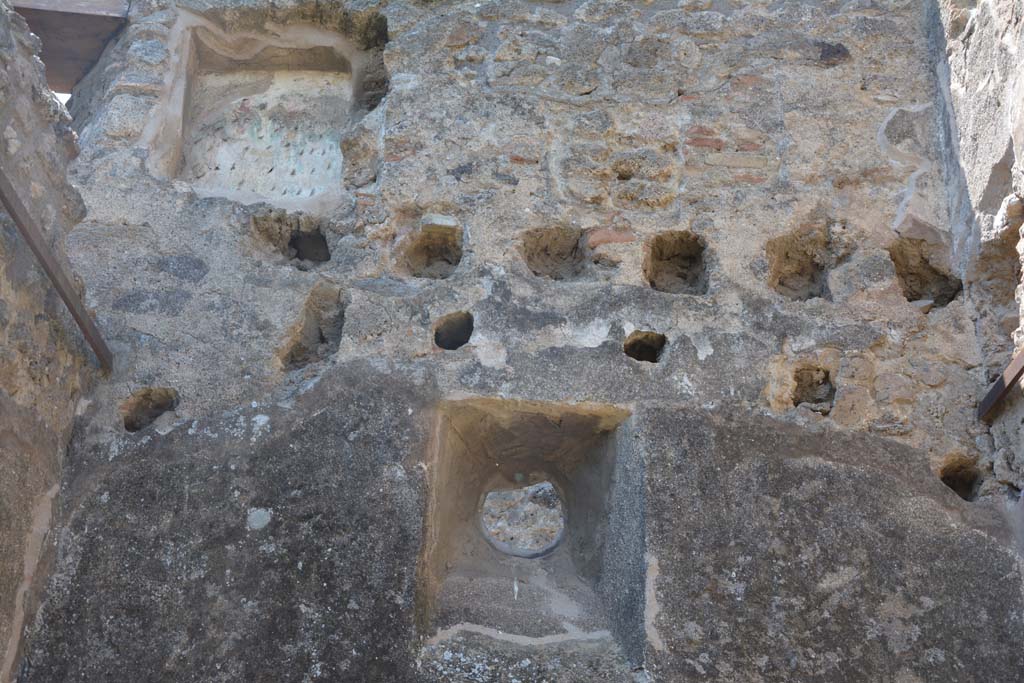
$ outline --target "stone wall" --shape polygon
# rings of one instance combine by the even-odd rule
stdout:
[[[988,321],[1002,322],[1004,309],[975,285],[962,177],[951,142],[935,7],[921,2],[654,1],[321,3],[312,1],[152,0],[133,3],[129,24],[74,94],[71,105],[85,150],[72,169],[89,211],[68,248],[122,361],[82,413],[55,571],[22,679],[486,681],[780,680],[1014,681],[1020,666],[1019,565],[1006,515],[1014,492],[989,473],[994,447],[973,413],[1000,344]],[[557,486],[570,512],[564,548],[540,559],[511,558],[473,535],[473,506],[488,486],[523,484],[544,475]],[[296,84],[322,83],[314,98],[295,97]]]
[[[958,245],[968,298],[977,311],[976,328],[981,342],[987,381],[995,380],[1022,342],[1020,319],[1021,290],[1020,229],[1024,219],[1024,167],[1020,161],[1024,152],[1024,111],[1020,102],[1024,87],[1019,75],[1019,55],[1024,43],[1021,22],[1024,6],[1020,1],[938,2],[941,18],[937,49],[944,49],[948,60],[940,63],[940,77],[948,91],[948,106],[953,143],[950,149],[957,172],[951,179],[951,198],[957,220]],[[990,452],[995,479],[1018,490],[1024,487],[1024,440],[1021,428],[1024,416],[1024,399],[1014,390],[993,422]]]
[[[311,293],[325,283],[338,290],[348,333],[337,338],[338,359],[369,354],[398,359],[433,352],[433,327],[443,315],[466,309],[476,317],[472,354],[492,378],[478,378],[485,393],[514,371],[516,358],[563,352],[572,358],[605,344],[621,345],[635,329],[667,335],[668,350],[650,380],[678,400],[734,404],[796,420],[885,435],[927,451],[937,472],[946,462],[979,461],[984,428],[971,413],[984,379],[971,309],[960,290],[944,173],[940,106],[924,6],[893,2],[890,14],[864,8],[745,2],[725,11],[605,2],[510,5],[413,4],[349,11],[296,2],[269,6],[195,2],[134,4],[132,22],[71,99],[85,152],[74,168],[90,214],[73,238],[73,258],[95,297],[105,329],[127,347],[121,374],[98,395],[97,439],[109,441],[122,420],[116,407],[133,390],[159,384],[178,391],[177,416],[199,415],[298,377],[279,362],[306,319]],[[183,163],[191,156],[188,101],[210,67],[230,83],[241,55],[289,35],[299,49],[335,41],[351,64],[374,60],[389,37],[375,88],[391,87],[381,103],[354,103],[339,136],[345,170],[328,203],[302,212],[289,182],[274,183],[261,204],[242,197],[256,161],[233,159],[226,146],[219,171],[214,148],[198,152],[214,174],[238,173],[238,186],[214,190]],[[274,144],[295,151],[286,173],[322,173],[298,156],[313,129],[284,130]],[[800,397],[797,374],[818,376],[828,405]],[[295,247],[302,234],[325,245],[320,260],[303,257]],[[203,67],[204,44],[221,45],[221,66]],[[509,302],[489,310],[483,303],[508,288]],[[274,178],[279,169],[268,160],[262,173]],[[409,309],[411,296],[431,301]]]
[[[15,659],[23,624],[32,616],[36,604],[34,569],[40,557],[70,433],[74,408],[90,371],[87,353],[77,328],[8,216],[0,209],[0,680],[5,680]],[[40,47],[21,18],[12,11],[7,0],[0,0],[0,164],[46,233],[47,240],[58,254],[63,254],[63,237],[84,213],[83,201],[66,180],[66,164],[78,153],[68,114],[46,86],[42,65],[36,56]]]

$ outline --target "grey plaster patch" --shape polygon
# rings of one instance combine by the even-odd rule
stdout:
[[[200,282],[207,274],[210,268],[206,261],[198,257],[187,255],[173,255],[158,257],[155,264],[157,270],[171,275],[176,278],[195,283]]]

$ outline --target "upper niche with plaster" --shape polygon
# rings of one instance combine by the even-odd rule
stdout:
[[[160,175],[185,181],[200,195],[225,197],[244,203],[266,202],[286,209],[329,210],[339,203],[343,188],[344,160],[340,142],[344,131],[380,102],[383,65],[379,50],[361,50],[342,35],[309,25],[268,27],[267,34],[227,34],[200,18],[186,13],[177,31],[177,70],[163,119],[155,123],[152,133],[155,153],[152,169]]]

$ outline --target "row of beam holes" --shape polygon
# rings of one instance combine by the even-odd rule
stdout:
[[[792,300],[831,299],[827,286],[828,270],[841,259],[835,253],[827,230],[823,227],[817,230],[803,230],[769,241],[766,250],[770,269],[769,282],[773,289]],[[690,231],[669,231],[655,236],[649,241],[643,265],[643,274],[649,286],[658,291],[696,295],[707,294],[708,282],[705,260],[706,242]],[[900,286],[907,300],[917,303],[925,313],[928,308],[945,306],[953,300],[961,289],[961,281],[937,267],[927,244],[920,240],[899,238],[890,246],[889,251]],[[586,235],[582,230],[564,227],[527,230],[522,239],[522,254],[532,274],[556,280],[571,280],[581,275],[587,267],[589,251],[586,245]]]
[[[790,299],[804,301],[816,298],[831,300],[832,296],[828,286],[828,275],[831,269],[840,264],[849,256],[847,248],[834,238],[846,228],[841,222],[830,225],[805,226],[787,234],[769,240],[765,249],[769,270],[768,281],[773,290]],[[961,282],[937,265],[942,247],[919,240],[900,237],[889,246],[888,251],[900,288],[908,302],[915,303],[922,312],[945,306],[952,301],[961,290]]]
[[[769,241],[766,250],[770,266],[769,282],[773,289],[787,297],[798,300],[817,298],[831,299],[827,284],[828,269],[837,262],[827,230],[800,231]],[[649,286],[658,291],[697,295],[707,294],[708,282],[705,260],[706,242],[690,231],[669,231],[655,236],[649,241],[643,267],[644,276]],[[961,281],[935,267],[925,242],[900,237],[889,249],[900,286],[908,301],[921,303],[923,309],[944,306],[954,299],[961,288]],[[561,226],[527,231],[522,237],[521,252],[532,274],[555,280],[573,280],[586,270],[589,252],[583,230]],[[416,277],[440,279],[449,277],[462,259],[461,230],[452,229],[446,232],[441,230],[424,233],[411,243],[406,255],[409,271]]]
[[[696,295],[707,294],[708,282],[705,260],[706,243],[701,237],[689,231],[668,231],[655,236],[648,242],[642,273],[649,286],[658,291]],[[587,243],[587,234],[580,229],[562,226],[529,230],[522,235],[521,252],[532,274],[555,280],[572,280],[583,274],[593,258]]]
[[[644,266],[644,275],[649,285],[656,290],[674,293],[706,294],[708,287],[704,257],[706,245],[703,239],[688,231],[672,231],[655,236],[650,242]],[[577,277],[585,270],[589,253],[584,232],[578,229],[560,226],[526,231],[521,238],[521,252],[528,267],[533,274],[555,280],[568,280]],[[462,229],[431,226],[413,237],[403,252],[404,268],[414,277],[434,279],[447,279],[462,260]]]
[[[672,231],[655,236],[650,242],[643,272],[652,288],[666,292],[700,294],[707,293],[707,281],[703,255],[706,247],[702,239],[687,231]],[[571,279],[585,270],[587,253],[583,231],[559,227],[529,231],[523,235],[522,252],[529,268],[536,275],[558,280]],[[959,281],[941,272],[928,259],[922,242],[900,238],[889,250],[901,285],[908,302],[928,298],[936,307],[948,304],[960,289]],[[772,286],[791,298],[804,299],[829,295],[825,286],[827,255],[818,253],[830,246],[827,237],[823,240],[809,239],[802,250],[791,240],[769,243],[768,252],[778,265],[790,260],[790,277],[776,277]],[[827,416],[833,409],[836,391],[829,370],[815,366],[800,366],[794,372],[793,405]],[[462,258],[461,244],[453,234],[443,237],[436,235],[417,244],[415,275],[423,277],[447,277]],[[435,345],[446,350],[455,350],[468,343],[473,331],[473,317],[465,311],[440,318],[435,328]],[[652,331],[634,331],[624,341],[623,352],[639,362],[658,363],[667,342],[666,336]],[[979,477],[976,466],[958,461],[944,467],[940,474],[941,480],[963,498],[969,499]]]
[[[824,225],[816,230],[800,231],[769,242],[766,250],[772,269],[771,284],[776,291],[792,299],[831,298],[827,286],[827,269],[841,259],[833,251],[830,232]],[[656,290],[674,293],[703,294],[707,292],[706,268],[704,264],[705,242],[689,231],[672,231],[655,236],[649,243],[643,271],[649,285]],[[934,265],[929,245],[920,240],[899,238],[890,246],[889,251],[901,290],[908,301],[917,304],[923,312],[949,304],[961,290],[960,281]],[[571,228],[560,227],[528,231],[523,237],[523,255],[531,271],[536,275],[558,280],[573,279],[585,270],[587,258],[585,233]],[[801,366],[794,371],[793,405],[827,416],[833,409],[836,391],[829,370],[815,366]],[[963,499],[971,500],[981,477],[974,460],[955,458],[940,469],[940,479]],[[664,335],[647,331],[638,331],[630,335],[623,346],[625,354],[639,361],[657,363],[666,343]]]

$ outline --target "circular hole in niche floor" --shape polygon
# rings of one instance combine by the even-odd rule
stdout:
[[[474,327],[473,316],[467,312],[458,312],[444,316],[436,323],[434,331],[434,341],[437,346],[446,350],[455,350],[468,343],[472,335]]]
[[[485,537],[491,545],[503,553],[524,558],[535,558],[546,554],[555,548],[562,538],[565,527],[565,514],[562,499],[556,488],[548,480],[514,489],[493,490],[484,496],[480,511],[480,524]]]

